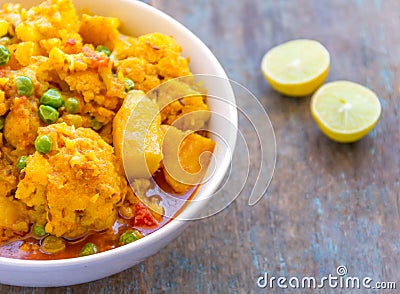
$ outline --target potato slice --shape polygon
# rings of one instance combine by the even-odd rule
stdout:
[[[20,65],[24,66],[28,66],[31,62],[31,58],[32,56],[36,56],[41,54],[39,46],[37,42],[28,41],[26,42],[22,42],[15,45],[15,49],[14,53],[15,57]]]
[[[162,159],[161,144],[162,139],[161,124],[161,120],[157,104],[144,95],[143,91],[129,91],[122,106],[116,115],[113,122],[113,139],[116,156],[123,159],[128,179],[148,178],[158,170]]]
[[[173,126],[163,125],[162,128],[164,135],[162,147],[163,155],[163,171],[166,182],[172,187],[175,192],[179,193],[183,193],[194,187],[195,184],[200,184],[206,174],[207,168],[210,162],[215,146],[215,141],[190,131],[183,132]]]
[[[83,14],[80,28],[79,32],[83,39],[84,43],[94,44],[96,46],[101,45],[105,46],[112,51],[118,39],[119,34],[118,29],[120,22],[118,18],[111,17],[95,16],[90,16],[86,14]]]
[[[4,228],[11,229],[18,232],[27,232],[29,228],[28,212],[26,206],[21,202],[15,200],[11,197],[0,197],[0,228]]]

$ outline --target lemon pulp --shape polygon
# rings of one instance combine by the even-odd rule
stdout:
[[[313,117],[324,134],[330,138],[338,142],[345,143],[353,142],[358,140],[365,136],[370,131],[371,131],[378,121],[381,113],[381,105],[378,98],[374,92],[367,88],[359,84],[347,81],[336,81],[324,85],[315,92],[311,100],[311,112]]]

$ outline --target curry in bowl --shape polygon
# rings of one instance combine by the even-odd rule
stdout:
[[[133,242],[165,225],[182,207],[165,195],[188,199],[194,195],[197,185],[193,183],[184,183],[169,173],[164,164],[169,145],[162,142],[168,130],[183,138],[178,151],[178,161],[187,173],[197,173],[201,167],[198,159],[201,154],[213,152],[215,144],[204,131],[194,132],[190,126],[174,123],[186,114],[198,111],[202,114],[190,118],[189,123],[198,130],[204,127],[210,118],[205,91],[193,83],[179,86],[190,91],[190,95],[181,99],[168,101],[144,94],[160,85],[179,77],[191,75],[188,59],[181,56],[181,48],[172,37],[157,32],[136,37],[124,35],[119,31],[120,21],[116,18],[84,14],[79,18],[71,0],[49,0],[25,10],[20,4],[5,4],[0,12],[0,227],[0,256],[24,259],[59,259],[90,255]],[[130,160],[128,178],[124,170],[124,151]],[[153,118],[149,126],[142,123],[149,117]],[[130,120],[134,113],[135,121]]]

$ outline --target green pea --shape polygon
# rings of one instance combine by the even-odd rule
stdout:
[[[62,105],[64,101],[62,96],[60,92],[56,89],[49,89],[41,96],[40,100],[40,104],[44,105],[51,106],[57,109],[62,106]]]
[[[111,51],[106,47],[102,45],[98,45],[96,48],[96,51],[105,53],[108,57],[109,56],[111,55]]]
[[[32,227],[32,235],[35,237],[40,238],[46,235],[45,226],[37,223],[35,223]]]
[[[124,245],[127,244],[131,243],[138,240],[143,237],[142,236],[141,233],[136,230],[129,230],[121,234],[119,239],[120,243]]]
[[[64,240],[61,238],[54,236],[50,235],[43,239],[41,243],[41,249],[46,253],[56,253],[61,251],[65,249],[66,245]]]
[[[18,76],[16,80],[16,86],[17,92],[19,96],[24,96],[28,97],[33,95],[34,93],[34,86],[32,81],[29,77],[25,76]]]
[[[59,112],[54,108],[50,106],[42,105],[40,105],[39,110],[39,116],[43,122],[47,123],[45,124],[50,124],[54,123],[58,120],[59,116]]]
[[[79,256],[86,256],[96,254],[98,251],[98,249],[96,245],[92,243],[88,243],[84,245],[79,254]]]
[[[74,114],[78,111],[79,105],[79,103],[77,99],[73,98],[68,98],[65,102],[64,106],[65,106],[66,111],[69,113]]]
[[[90,123],[91,128],[96,131],[100,130],[103,126],[103,123],[99,122],[95,117],[92,117]]]
[[[18,160],[16,164],[16,166],[20,172],[21,171],[26,167],[28,157],[26,156],[21,156]]]
[[[1,131],[4,127],[5,119],[2,115],[0,118],[0,129]]]
[[[135,85],[133,81],[132,80],[128,78],[124,78],[125,86],[125,91],[127,92],[134,89],[134,85]]]
[[[9,50],[3,45],[0,45],[0,66],[3,66],[7,64],[10,60],[11,54]]]
[[[41,135],[37,137],[35,141],[35,149],[40,153],[45,154],[49,153],[52,149],[52,142],[50,138],[46,135]]]

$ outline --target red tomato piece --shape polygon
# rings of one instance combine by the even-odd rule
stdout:
[[[137,203],[135,209],[135,217],[131,220],[133,220],[133,226],[138,227],[154,227],[158,225],[158,223],[145,205],[141,203]]]

